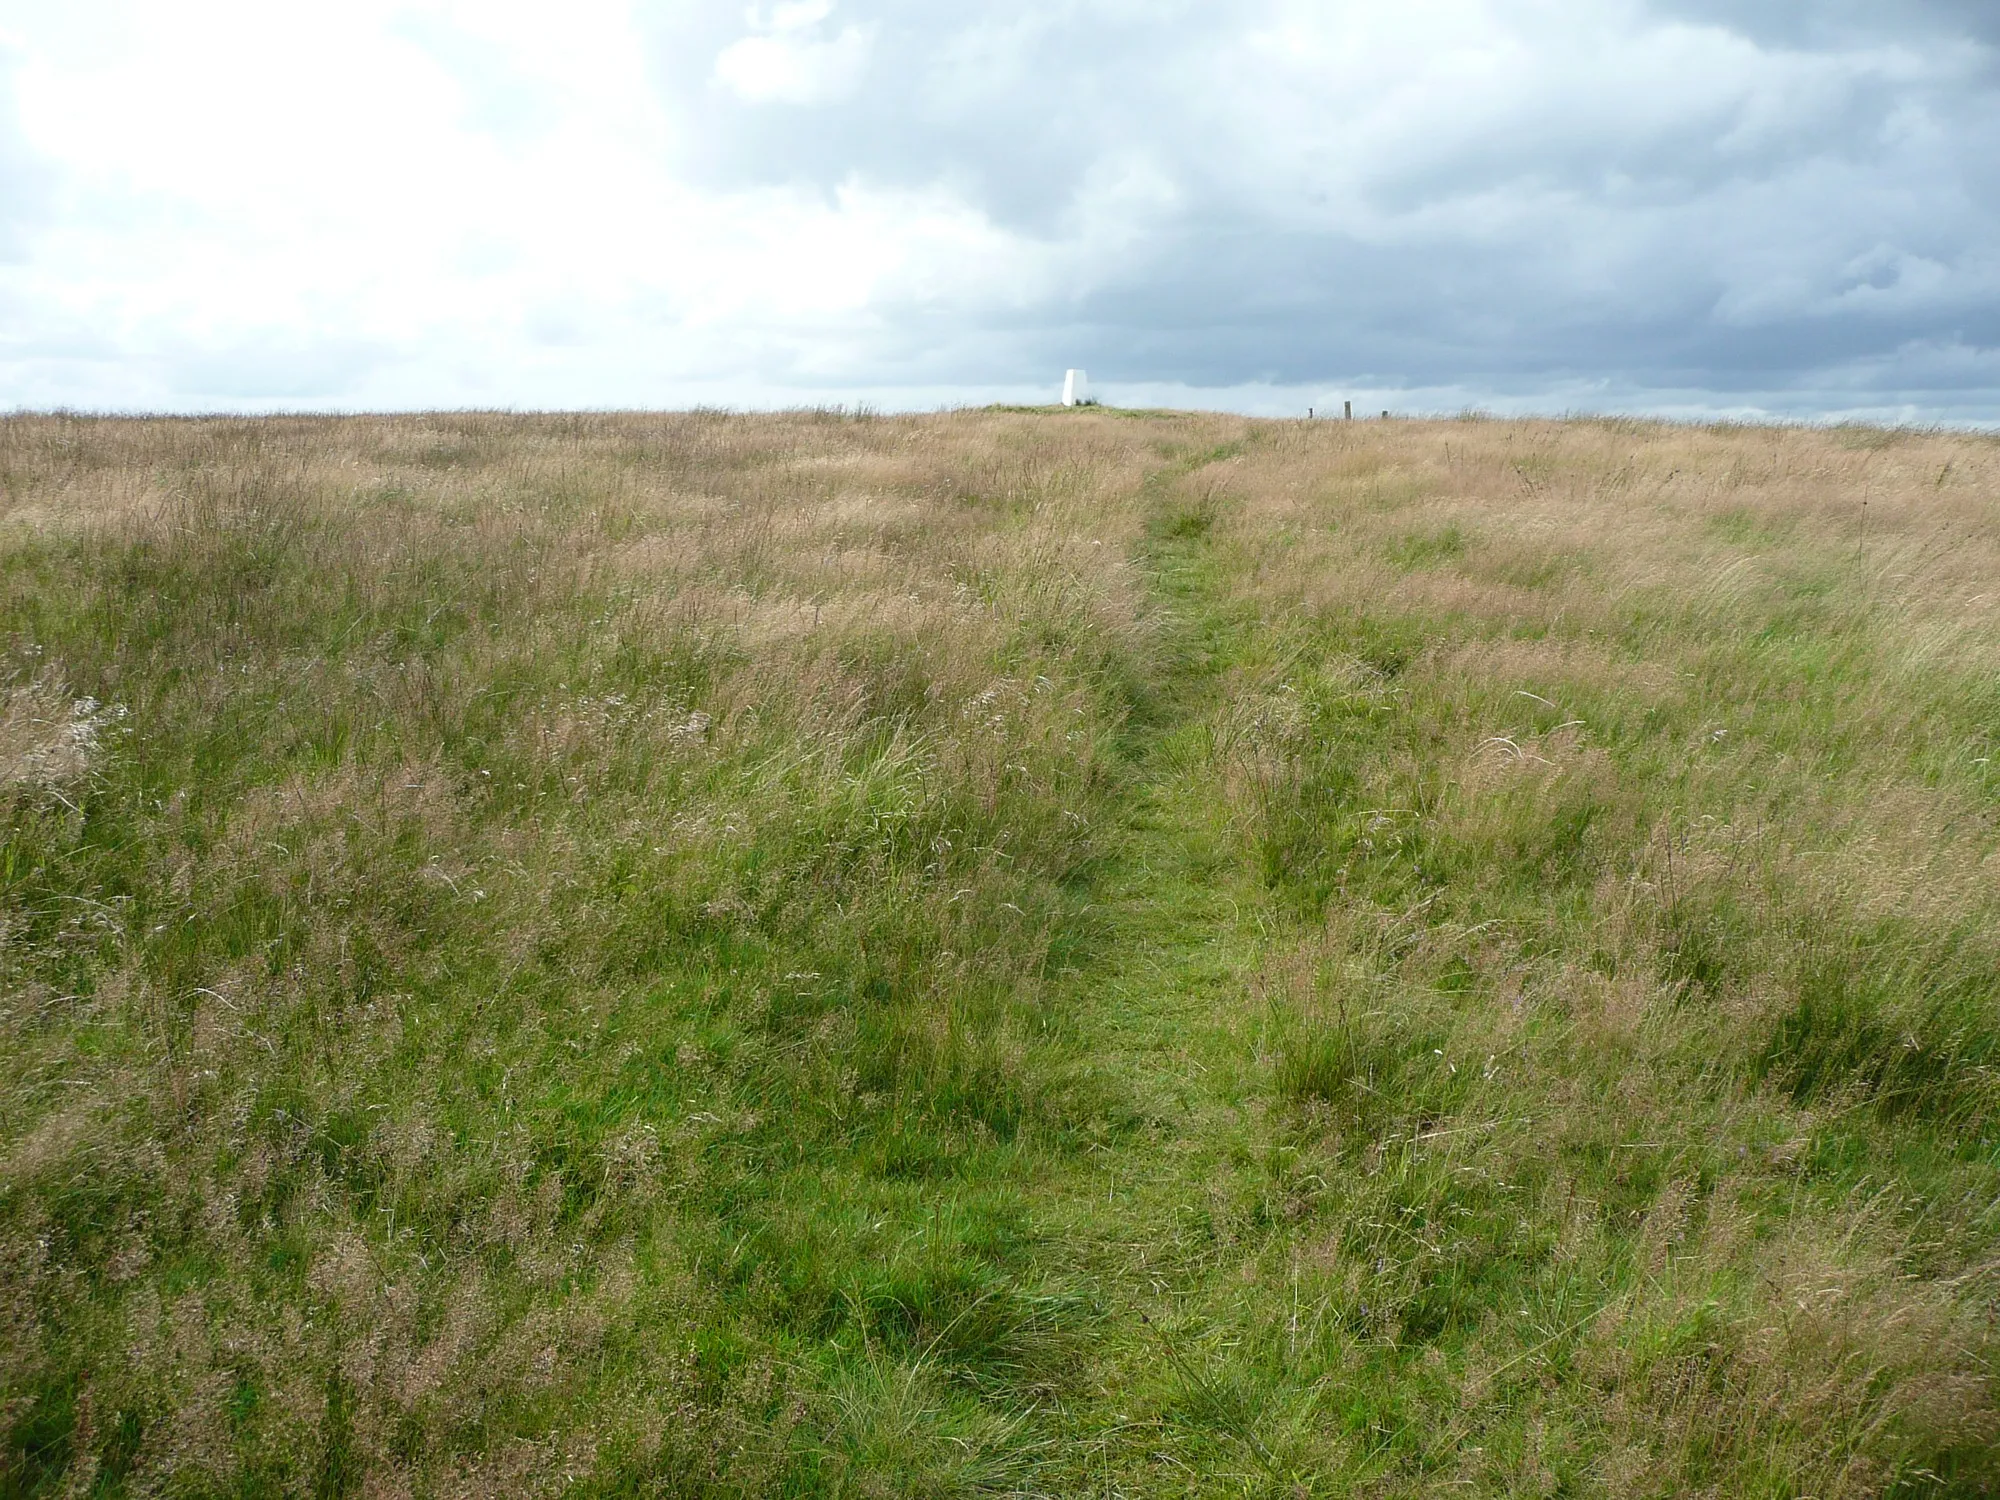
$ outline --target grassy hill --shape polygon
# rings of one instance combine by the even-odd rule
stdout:
[[[2000,1478],[2000,443],[1961,436],[1581,423],[1295,423],[1090,411],[848,419],[835,414],[0,422],[0,1492],[25,1495],[1982,1495]]]

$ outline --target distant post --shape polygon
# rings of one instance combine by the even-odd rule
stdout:
[[[1353,413],[1351,399],[1343,402],[1344,410],[1344,418],[1351,421]]]
[[[1061,402],[1064,407],[1073,407],[1085,398],[1087,393],[1087,378],[1085,370],[1072,368],[1066,371]]]

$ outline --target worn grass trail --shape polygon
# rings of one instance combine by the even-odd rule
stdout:
[[[1180,462],[1153,477],[1136,564],[1153,597],[1160,667],[1156,684],[1127,731],[1125,748],[1132,770],[1116,859],[1097,891],[1107,932],[1107,962],[1087,979],[1091,1055],[1112,1075],[1137,1116],[1124,1139],[1089,1154],[1085,1171],[1043,1210],[1056,1238],[1075,1252],[1108,1314],[1087,1381],[1059,1426],[1070,1455],[1051,1492],[1177,1488],[1198,1472],[1204,1489],[1239,1493],[1243,1469],[1267,1460],[1250,1411],[1216,1398],[1204,1379],[1212,1339],[1182,1312],[1221,1268],[1206,1187],[1253,1156],[1261,1105],[1249,979],[1258,961],[1265,904],[1223,817],[1210,749],[1230,676],[1252,649],[1249,613],[1230,594],[1212,539],[1213,508],[1168,494],[1168,480],[1184,480],[1240,444]]]
[[[1012,1275],[1046,1294],[1053,1321],[1036,1331],[1066,1351],[1062,1365],[996,1394],[1011,1415],[964,1464],[944,1464],[958,1482],[1034,1494],[1243,1493],[1245,1484],[1269,1484],[1276,1459],[1256,1430],[1263,1400],[1217,1368],[1217,1330],[1200,1316],[1214,1279],[1235,1274],[1225,1228],[1236,1177],[1262,1154],[1266,1060],[1258,1052],[1263,1024],[1250,988],[1269,929],[1268,903],[1222,803],[1213,748],[1231,677],[1255,655],[1254,614],[1232,594],[1212,536],[1213,498],[1186,499],[1187,481],[1244,446],[1236,443],[1168,460],[1139,485],[1144,518],[1131,562],[1145,585],[1149,667],[1120,732],[1117,813],[1088,889],[1092,956],[1068,978],[1056,1007],[1073,1018],[1070,1044],[1101,1096],[1115,1102],[1102,1128],[1078,1150],[1013,1161],[991,1185],[1028,1207],[1030,1248]],[[919,1490],[936,1481],[935,1458],[912,1451],[899,1481]],[[949,1333],[917,1354],[948,1364]]]
[[[1232,585],[1240,563],[1215,538],[1218,502],[1200,472],[1245,450],[1237,441],[1172,462],[1146,481],[1143,533],[1133,559],[1150,592],[1158,674],[1123,737],[1129,770],[1115,857],[1093,890],[1104,932],[1103,956],[1079,981],[1078,1009],[1090,1018],[1082,1047],[1133,1112],[1119,1138],[1091,1148],[1076,1170],[1040,1180],[1038,1218],[1067,1275],[1089,1287],[1097,1318],[1083,1375],[1052,1402],[1047,1460],[1034,1471],[1031,1487],[1050,1494],[1334,1493],[1368,1474],[1368,1460],[1330,1468],[1323,1444],[1287,1442],[1319,1417],[1313,1374],[1246,1363],[1232,1306],[1276,1219],[1264,1198],[1272,1149],[1270,1011],[1257,983],[1274,941],[1295,925],[1274,908],[1220,784],[1229,763],[1233,689],[1248,675],[1275,669],[1254,608]],[[1294,1342],[1302,1330],[1296,1304],[1287,1317]]]

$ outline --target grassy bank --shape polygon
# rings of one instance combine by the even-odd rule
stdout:
[[[1258,423],[1204,416],[982,412],[897,420],[831,415],[0,422],[0,818],[0,1489],[23,1494],[1965,1495],[1999,1484],[2000,1077],[2000,444],[1976,437],[1580,423]]]

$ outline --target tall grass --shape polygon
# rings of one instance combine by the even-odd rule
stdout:
[[[1992,1486],[2000,953],[1994,742],[2000,735],[2000,448],[1976,437],[1577,423],[1255,424],[1228,418],[986,412],[924,418],[724,415],[0,422],[0,1049],[0,1487],[16,1493],[1238,1493],[1974,1494]]]

